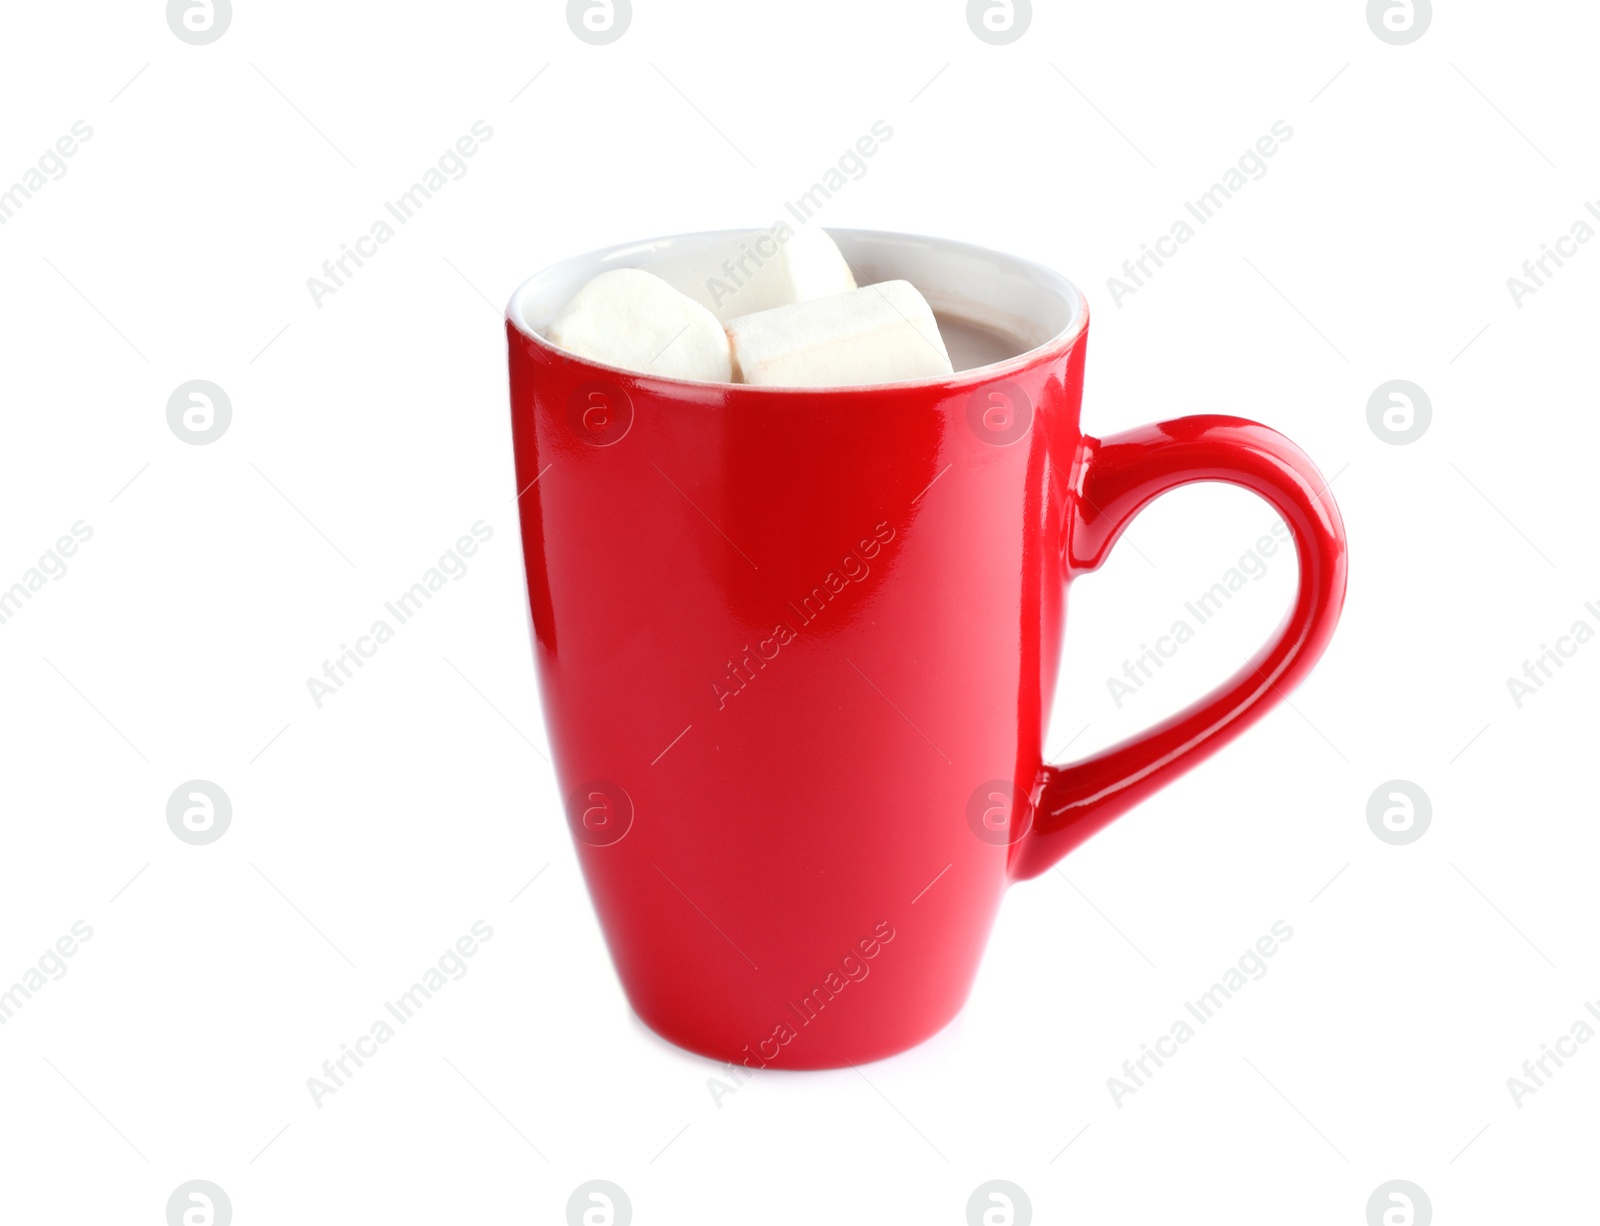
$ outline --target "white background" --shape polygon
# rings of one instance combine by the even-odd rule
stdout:
[[[1413,45],[1380,42],[1359,3],[1043,4],[1012,46],[980,42],[958,3],[636,3],[631,28],[609,47],[579,41],[558,4],[238,4],[220,41],[188,46],[141,3],[9,6],[0,43],[0,186],[20,176],[79,119],[94,135],[0,230],[6,443],[0,450],[0,588],[18,581],[80,519],[94,535],[0,630],[5,829],[0,869],[0,987],[18,978],[79,919],[95,934],[0,1030],[0,1195],[8,1221],[158,1222],[179,1183],[213,1180],[246,1223],[564,1221],[568,1193],[591,1177],[622,1185],[638,1222],[963,1222],[972,1189],[994,1177],[1021,1185],[1039,1222],[1364,1222],[1371,1191],[1397,1177],[1425,1188],[1438,1223],[1578,1221],[1594,1154],[1600,1043],[1591,1043],[1518,1107],[1505,1083],[1600,998],[1595,915],[1594,688],[1600,645],[1589,644],[1518,709],[1505,682],[1600,600],[1592,513],[1597,242],[1517,306],[1505,283],[1600,198],[1593,115],[1594,6],[1447,3]],[[658,1041],[630,1015],[608,962],[562,818],[535,689],[515,517],[500,305],[523,277],[571,253],[655,234],[769,223],[880,118],[895,135],[819,220],[984,241],[1064,270],[1093,304],[1084,426],[1097,435],[1184,412],[1235,412],[1283,429],[1330,477],[1351,538],[1349,603],[1329,653],[1289,705],[1038,880],[1011,890],[965,1014],[921,1050],[857,1071],[757,1078],[717,1105],[710,1064]],[[1178,492],[1140,518],[1103,571],[1077,585],[1050,750],[1104,746],[1201,694],[1268,634],[1294,590],[1282,557],[1120,710],[1105,683],[1272,524],[1265,506],[1231,489]],[[480,518],[495,531],[468,570],[320,710],[305,683]],[[319,1108],[307,1081],[478,919],[495,935],[425,1012]],[[468,169],[320,308],[305,285],[478,119],[494,129]],[[1115,307],[1105,283],[1280,119],[1294,138],[1145,288]],[[1116,1105],[1106,1083],[1280,918],[1294,939],[1138,1093]],[[190,847],[167,829],[167,797],[195,777],[226,789],[234,819],[219,842]],[[1434,418],[1418,442],[1395,447],[1368,428],[1368,395],[1396,377],[1427,389]],[[1434,819],[1420,841],[1391,847],[1367,826],[1368,796],[1395,777],[1426,790]],[[191,378],[223,386],[234,416],[219,441],[193,447],[168,429],[167,397]]]

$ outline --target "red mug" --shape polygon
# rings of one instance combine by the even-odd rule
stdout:
[[[522,533],[539,680],[557,774],[581,865],[621,982],[638,1017],[667,1040],[704,1055],[753,1067],[824,1068],[875,1060],[909,1048],[944,1028],[964,1004],[1006,886],[1042,872],[1116,816],[1216,751],[1279,702],[1321,656],[1339,615],[1346,586],[1346,545],[1339,512],[1312,462],[1281,434],[1242,418],[1194,415],[1096,440],[1078,425],[1089,313],[1067,280],[1031,262],[955,242],[879,232],[830,230],[862,285],[901,277],[918,286],[938,314],[1009,335],[1025,353],[945,377],[878,386],[791,389],[689,382],[626,372],[555,349],[537,331],[589,277],[703,240],[696,235],[631,245],[568,260],[526,282],[507,309],[511,403]],[[1134,514],[1163,492],[1194,481],[1228,481],[1263,496],[1288,525],[1299,559],[1294,608],[1268,644],[1211,694],[1135,738],[1069,766],[1041,762],[1041,742],[1055,687],[1069,582],[1100,565]]]

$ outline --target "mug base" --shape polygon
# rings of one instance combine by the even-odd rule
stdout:
[[[808,1043],[804,1040],[817,1037],[801,1032],[772,1059],[768,1059],[751,1044],[733,1048],[698,1029],[676,1025],[664,1019],[655,1019],[634,1004],[631,1009],[637,1021],[655,1036],[688,1053],[720,1063],[747,1067],[754,1071],[818,1071],[855,1067],[906,1053],[938,1036],[958,1020],[967,1000],[963,997],[951,1011],[920,1026],[908,1026],[895,1035]]]

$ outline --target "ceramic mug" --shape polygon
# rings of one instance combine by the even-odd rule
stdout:
[[[1338,510],[1313,464],[1293,443],[1263,425],[1227,416],[1188,416],[1097,440],[1078,424],[1089,312],[1077,288],[1043,266],[966,244],[883,232],[830,230],[861,283],[910,279],[939,313],[1013,338],[1017,356],[943,377],[879,386],[793,389],[700,383],[628,373],[557,350],[538,331],[588,278],[705,240],[703,234],[630,245],[567,260],[523,284],[508,307],[510,390],[521,525],[538,674],[555,765],[580,863],[620,979],[637,1016],[666,1039],[698,1053],[754,1067],[819,1068],[873,1060],[911,1047],[946,1026],[965,1001],[1005,888],[1040,873],[1116,816],[1219,749],[1277,703],[1319,659],[1341,611],[1347,550]],[[1099,566],[1133,516],[1159,494],[1194,481],[1226,481],[1260,494],[1286,523],[1300,562],[1295,605],[1269,643],[1210,695],[1133,739],[1066,767],[1041,761],[1071,580]]]

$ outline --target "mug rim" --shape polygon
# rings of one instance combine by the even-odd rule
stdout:
[[[893,382],[789,387],[685,379],[618,367],[562,349],[545,338],[529,323],[526,308],[534,292],[555,276],[587,266],[591,276],[613,269],[640,266],[628,258],[664,253],[672,247],[762,232],[746,228],[676,234],[602,247],[552,263],[523,281],[513,292],[504,311],[506,322],[531,344],[551,356],[631,380],[687,389],[736,388],[740,394],[785,396],[925,389],[963,390],[987,384],[1067,353],[1086,332],[1089,316],[1087,299],[1072,281],[1041,263],[973,243],[905,232],[859,228],[826,227],[829,237],[921,244],[1009,266],[1011,270],[1060,293],[1070,312],[1064,325],[1047,339],[1007,359],[942,375]]]

